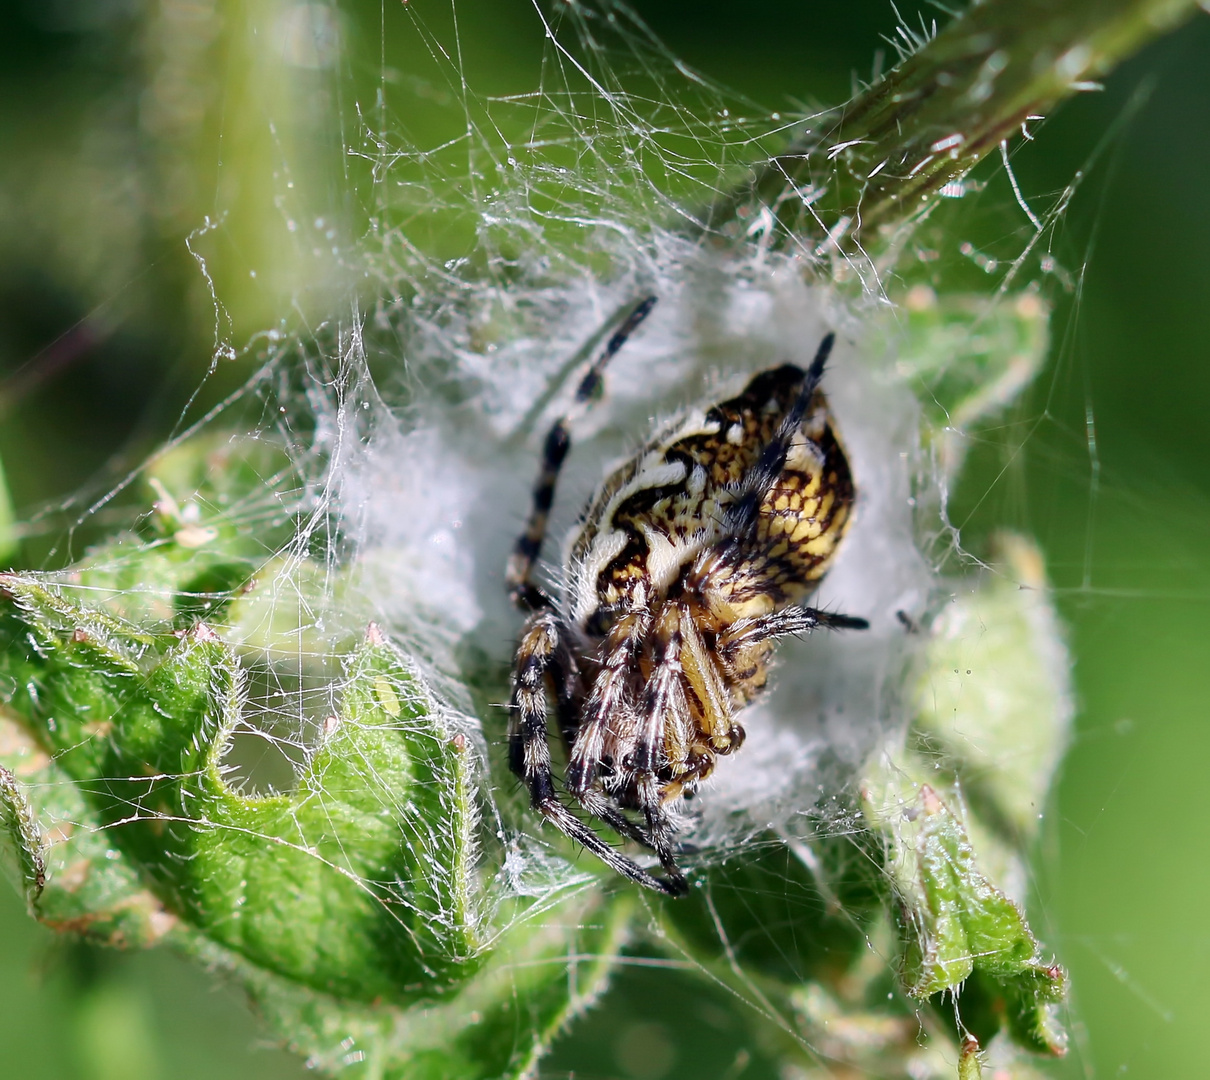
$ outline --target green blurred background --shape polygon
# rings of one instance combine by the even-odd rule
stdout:
[[[1073,973],[1075,1046],[1055,1076],[1195,1076],[1210,1073],[1210,932],[1203,921],[1210,892],[1210,816],[1203,806],[1210,747],[1210,515],[1210,199],[1210,18],[1203,16],[1120,67],[1103,90],[1065,104],[1012,159],[1024,195],[1042,211],[1083,171],[1081,186],[1045,243],[1057,266],[1040,280],[1056,305],[1051,362],[1027,401],[980,440],[952,514],[970,547],[999,524],[1028,530],[1044,544],[1074,653],[1081,714],[1038,861],[1034,927]],[[267,0],[9,0],[0,10],[0,453],[23,532],[22,563],[42,566],[80,553],[68,527],[91,493],[105,491],[161,439],[244,381],[256,352],[212,364],[216,310],[185,237],[223,214],[221,228],[194,239],[222,299],[219,341],[243,342],[254,330],[306,324],[353,272],[339,246],[299,245],[288,222],[355,237],[365,228],[364,166],[341,151],[357,143],[356,104],[372,120],[379,89],[408,85],[410,67],[426,64],[418,26],[449,42],[456,13],[465,76],[481,94],[526,93],[539,83],[543,27],[526,0],[344,2],[333,22],[346,46],[339,78],[324,73],[324,56],[295,56],[292,82],[241,30],[304,11],[313,28],[331,9]],[[0,1075],[63,1080],[302,1076],[302,1064],[266,1045],[236,996],[168,953],[124,956],[61,940],[25,919],[16,896],[0,889]],[[770,110],[841,101],[894,31],[896,15],[883,0],[807,3],[770,0],[748,15],[720,0],[641,0],[634,6],[675,55]],[[673,974],[634,967],[620,977],[605,1004],[557,1047],[542,1075],[631,1078],[768,1076],[772,1068],[747,1034],[741,1007]],[[953,261],[961,240],[1002,257],[1021,251],[1030,231],[997,163],[988,163],[985,190],[953,211]],[[412,85],[406,115],[386,104],[392,127],[423,146],[439,139],[449,116]]]

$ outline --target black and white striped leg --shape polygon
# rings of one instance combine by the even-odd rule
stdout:
[[[868,621],[864,618],[829,612],[809,607],[796,606],[785,608],[761,617],[738,621],[720,635],[718,643],[719,652],[725,657],[730,657],[740,650],[771,639],[808,632],[818,628],[863,630],[869,627]]]
[[[682,638],[678,609],[669,604],[654,625],[653,668],[642,698],[632,761],[624,763],[640,774],[655,774],[665,765],[665,725],[670,722],[681,725],[686,711],[681,658]]]
[[[610,653],[611,660],[599,675],[585,712],[590,718],[581,728],[580,735],[575,741],[569,762],[567,788],[590,815],[602,821],[617,833],[654,850],[655,844],[646,831],[622,813],[605,793],[598,772],[602,759],[606,722],[605,718],[615,714],[625,697],[626,683],[633,658],[629,641]]]
[[[680,891],[687,887],[672,858],[673,833],[660,804],[657,787],[645,798],[632,788],[626,802],[642,810],[649,823],[647,829],[627,818],[604,792],[596,771],[610,746],[608,718],[623,713],[632,673],[644,640],[654,628],[657,645],[654,670],[640,705],[639,726],[629,754],[611,763],[622,775],[640,776],[656,772],[663,760],[664,724],[669,720],[684,724],[686,710],[682,681],[680,611],[668,606],[654,625],[647,609],[634,610],[615,623],[605,643],[603,662],[585,710],[586,720],[575,745],[568,772],[568,788],[586,810],[620,834],[655,850]],[[650,825],[654,814],[659,835],[653,834]]]
[[[511,770],[527,782],[536,769],[550,772],[550,757],[547,739],[546,692],[548,684],[554,689],[561,726],[565,722],[574,688],[574,664],[560,618],[554,611],[538,611],[527,620],[517,649],[514,670],[514,683],[509,723],[509,761]]]
[[[796,399],[782,421],[777,431],[763,449],[759,458],[747,471],[741,482],[735,499],[726,511],[727,532],[739,539],[756,526],[762,504],[769,490],[782,474],[795,436],[799,431],[816,390],[821,382],[825,366],[834,344],[835,334],[829,333],[822,340],[813,361],[805,375]]]
[[[646,821],[650,843],[667,875],[668,892],[674,896],[688,892],[688,884],[675,861],[676,832],[661,801],[660,786],[656,778],[650,774],[644,774],[639,781],[636,793],[638,803]]]
[[[534,809],[568,836],[594,854],[615,871],[650,889],[670,895],[677,895],[684,891],[684,881],[679,875],[666,881],[655,877],[612,848],[559,801],[555,791],[547,732],[546,690],[548,676],[558,680],[560,675],[566,675],[562,653],[565,649],[558,616],[552,612],[539,612],[529,620],[518,647],[510,715],[509,750],[510,766],[526,783]]]
[[[524,611],[554,609],[555,603],[541,588],[532,582],[533,569],[540,555],[560,472],[570,445],[569,423],[571,416],[583,410],[597,395],[602,384],[604,369],[650,312],[657,300],[652,296],[641,301],[613,334],[581,380],[576,392],[572,413],[559,419],[553,424],[544,441],[542,462],[533,491],[530,514],[524,531],[517,540],[507,565],[506,580],[513,603]]]
[[[654,667],[644,693],[633,755],[629,764],[638,778],[634,797],[646,821],[648,842],[659,858],[669,878],[683,892],[688,886],[674,858],[676,834],[661,798],[661,786],[656,777],[665,763],[665,733],[667,723],[685,726],[687,707],[685,699],[680,612],[671,605],[662,612],[655,626]]]
[[[635,608],[616,620],[601,647],[600,660],[601,666],[585,703],[582,722],[569,762],[567,777],[568,790],[578,799],[582,799],[595,784],[601,764],[607,760],[617,768],[624,763],[613,759],[610,726],[611,720],[621,714],[625,704],[634,668],[651,624],[651,614],[647,608]]]
[[[530,514],[524,531],[516,542],[506,568],[506,581],[513,604],[522,609],[531,611],[555,608],[553,600],[531,580],[534,566],[540,554],[555,493],[559,473],[570,445],[570,438],[565,419],[561,417],[551,428],[544,443],[542,461],[538,477],[533,490]]]
[[[577,800],[587,813],[608,825],[613,831],[650,849],[655,850],[654,842],[643,827],[627,818],[610,800],[600,785],[595,785],[583,793],[577,796]]]

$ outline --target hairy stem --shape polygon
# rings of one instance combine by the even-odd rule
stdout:
[[[1199,5],[1193,0],[990,0],[972,6],[891,72],[844,105],[819,115],[790,148],[756,169],[748,183],[716,203],[709,216],[710,227],[728,230],[777,222],[818,255],[855,255],[887,244],[927,213],[942,186],[962,179],[978,162],[1033,119],[1041,118],[1060,101],[1081,90],[1148,41],[1189,17]]]

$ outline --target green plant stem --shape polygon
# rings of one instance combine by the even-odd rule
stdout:
[[[827,111],[787,150],[757,169],[748,183],[716,204],[710,216],[711,227],[748,226],[767,208],[784,228],[806,242],[816,255],[857,254],[888,243],[927,212],[942,186],[960,179],[1015,132],[1103,74],[1143,44],[1191,16],[1199,6],[1190,0],[990,0],[967,9],[932,40],[868,89],[838,109]]]

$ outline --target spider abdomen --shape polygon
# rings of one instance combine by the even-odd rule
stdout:
[[[583,513],[580,525],[569,541],[567,560],[573,571],[568,596],[574,621],[599,633],[604,629],[600,615],[686,591],[712,593],[711,608],[734,619],[752,617],[804,597],[825,573],[848,526],[854,495],[850,470],[821,392],[816,392],[784,468],[760,506],[755,540],[747,544],[742,561],[730,559],[722,570],[715,549],[727,541],[726,512],[746,471],[752,467],[793,403],[804,376],[800,368],[786,365],[757,375],[740,395],[670,426],[605,480]]]

